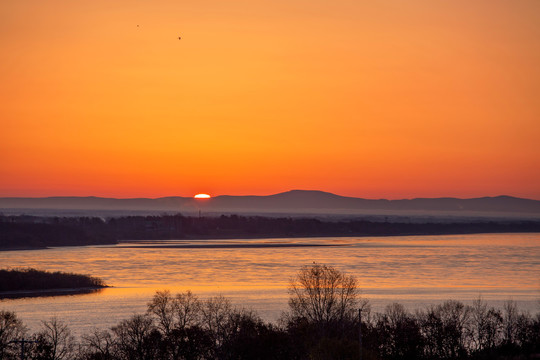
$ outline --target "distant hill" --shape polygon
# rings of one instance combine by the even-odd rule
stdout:
[[[209,199],[195,199],[188,197],[166,197],[154,199],[143,198],[123,199],[91,197],[4,198],[0,198],[0,212],[4,209],[94,210],[115,211],[155,211],[193,213],[198,211],[231,213],[236,212],[246,213],[327,214],[400,214],[414,213],[459,215],[474,214],[495,214],[540,216],[540,201],[506,196],[487,197],[466,199],[450,198],[423,198],[396,200],[375,199],[366,199],[342,196],[321,191],[293,190],[287,192],[266,196],[219,196]]]

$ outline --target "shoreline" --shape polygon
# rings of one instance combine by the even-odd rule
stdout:
[[[146,244],[136,245],[131,245],[121,246],[121,248],[164,248],[193,249],[232,249],[239,248],[237,249],[252,248],[284,248],[307,247],[326,247],[349,246],[345,244],[290,244],[268,243],[266,244],[210,244],[206,245],[202,244],[169,245]],[[129,244],[134,244],[137,242],[129,242]]]
[[[63,288],[49,289],[23,290],[10,291],[6,291],[0,292],[0,301],[4,300],[15,299],[27,298],[42,297],[69,295],[79,295],[91,293],[100,291],[106,288],[110,288],[112,286],[101,286],[103,287],[73,288],[69,288],[61,289]]]
[[[0,251],[19,251],[36,250],[43,250],[51,248],[46,246],[34,247],[30,247],[26,246],[28,247],[17,247],[11,248],[13,247],[7,248],[0,248]]]

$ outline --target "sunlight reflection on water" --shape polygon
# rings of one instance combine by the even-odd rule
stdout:
[[[113,287],[94,294],[54,297],[32,298],[0,301],[0,309],[15,311],[32,328],[36,328],[41,320],[56,316],[66,322],[78,334],[86,332],[95,326],[103,328],[112,326],[135,313],[144,312],[155,290],[169,289],[173,292],[191,290],[200,297],[222,294],[230,298],[235,304],[256,309],[264,319],[275,321],[287,307],[287,283],[302,265],[315,262],[332,265],[357,277],[364,297],[370,300],[375,310],[380,310],[388,303],[398,301],[412,309],[450,299],[470,301],[480,295],[495,306],[508,299],[516,300],[521,308],[537,312],[540,295],[540,234],[483,234],[478,235],[426,236],[359,238],[323,238],[133,242],[112,246],[57,248],[43,250],[0,252],[0,267],[32,267],[46,270],[82,273],[100,277]],[[290,247],[273,247],[277,245],[306,245],[310,244],[340,246]],[[212,246],[192,248],[188,246],[206,244]]]

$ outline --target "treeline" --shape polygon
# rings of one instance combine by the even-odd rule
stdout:
[[[499,233],[518,232],[540,232],[540,221],[494,221],[462,223],[417,223],[395,222],[377,222],[361,220],[324,221],[314,218],[277,218],[254,216],[223,215],[216,217],[188,217],[180,215],[165,215],[161,216],[131,216],[107,219],[86,217],[56,217],[52,218],[24,216],[0,216],[0,248],[11,248],[102,244],[114,243],[120,240],[157,239],[249,238],[272,237],[363,236],[422,235],[465,234],[495,232]]]
[[[31,268],[25,269],[0,269],[0,292],[44,290],[56,289],[91,288],[102,288],[107,286],[102,279],[86,275],[62,272],[50,272],[38,270]]]
[[[0,359],[13,360],[18,358],[20,349],[15,341],[24,337],[35,342],[27,346],[27,359],[40,360],[129,360],[262,359],[325,360],[353,359],[378,360],[417,359],[421,360],[452,359],[524,359],[540,357],[540,314],[534,316],[518,310],[514,302],[508,301],[502,309],[491,308],[479,298],[471,307],[457,301],[450,301],[411,313],[399,304],[391,304],[381,313],[372,313],[367,302],[360,299],[356,279],[329,266],[317,264],[303,267],[291,282],[289,289],[289,311],[284,313],[277,325],[265,322],[253,311],[233,307],[228,299],[218,296],[202,300],[189,291],[173,295],[168,291],[158,291],[148,305],[146,313],[134,315],[108,330],[95,330],[76,341],[65,324],[54,318],[43,323],[42,331],[28,335],[24,326],[13,312],[0,311]]]
[[[115,234],[109,232],[105,221],[99,218],[89,218],[85,217],[79,218],[56,218],[21,216],[0,216],[0,249],[10,249],[43,248],[50,246],[75,246],[109,244],[116,243]]]
[[[146,313],[134,315],[108,330],[95,330],[76,339],[72,336],[68,326],[56,318],[43,322],[41,330],[34,334],[28,334],[22,321],[12,312],[0,310],[0,359],[15,360],[20,357],[20,345],[11,342],[24,337],[36,342],[26,345],[26,359],[41,360],[119,360],[269,359],[324,360],[358,359],[360,354],[358,318],[346,318],[337,323],[319,323],[304,317],[300,318],[286,314],[279,325],[265,322],[253,311],[234,308],[229,300],[220,296],[202,300],[190,292],[173,295],[166,291],[156,293]],[[365,306],[362,321],[362,359],[371,360],[500,359],[520,359],[537,358],[540,354],[540,317],[517,311],[515,303],[508,302],[502,310],[489,307],[479,299],[471,307],[456,301],[448,301],[440,305],[411,313],[399,304],[388,305],[382,313],[371,313]]]

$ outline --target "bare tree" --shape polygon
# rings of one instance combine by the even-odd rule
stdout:
[[[190,358],[195,353],[204,352],[204,346],[197,346],[196,342],[200,345],[204,345],[206,338],[207,332],[201,328],[202,320],[202,302],[193,294],[189,291],[172,296],[169,290],[157,291],[151,302],[148,303],[148,314],[155,315],[158,330],[163,334],[162,351],[166,352],[170,359]],[[191,341],[196,337],[197,341]]]
[[[165,335],[169,336],[173,330],[184,330],[189,327],[198,325],[202,322],[201,315],[202,302],[190,291],[183,293],[178,293],[173,297],[168,289],[163,291],[157,291],[151,302],[148,303],[148,313],[155,315],[158,323],[158,327]]]
[[[289,304],[293,317],[298,318],[305,318],[311,323],[323,325],[336,322],[338,323],[356,316],[359,299],[359,290],[357,284],[357,280],[352,276],[347,275],[331,266],[316,264],[309,266],[303,266],[295,277],[291,280],[289,288]]]
[[[376,326],[377,330],[377,336],[380,343],[379,347],[379,351],[382,357],[386,359],[414,359],[419,358],[422,351],[423,341],[420,331],[420,327],[417,320],[410,314],[407,311],[403,305],[397,303],[393,303],[386,306],[385,313],[379,314]]]
[[[121,358],[133,360],[143,360],[154,359],[158,346],[156,346],[156,336],[158,334],[151,318],[146,315],[133,315],[130,319],[122,321],[120,324],[112,328],[112,331],[116,337],[118,352]]]
[[[216,343],[220,344],[223,339],[227,322],[228,322],[233,310],[230,300],[220,295],[218,296],[212,297],[203,302],[201,309],[202,322],[204,328],[216,335]]]
[[[109,331],[105,330],[94,329],[91,334],[82,336],[82,342],[83,340],[81,351],[86,357],[83,357],[86,359],[113,360],[114,358],[116,344],[114,339],[112,335]]]
[[[176,315],[176,326],[179,328],[185,328],[193,326],[200,325],[201,321],[201,317],[200,313],[201,311],[202,303],[197,296],[190,291],[186,291],[185,293],[179,293],[175,296],[173,304],[174,311]]]
[[[21,321],[14,312],[6,311],[0,311],[0,359],[14,359],[17,355],[16,345],[11,342],[17,340],[25,334],[26,330]]]
[[[509,300],[504,303],[503,310],[503,319],[504,335],[504,339],[505,343],[510,344],[514,344],[516,339],[517,325],[519,313],[518,314],[517,306],[516,302],[512,300]]]
[[[174,326],[175,320],[174,303],[174,299],[171,295],[169,290],[164,290],[162,291],[156,291],[156,292],[152,300],[148,304],[148,312],[156,316],[158,321],[158,327],[164,334],[169,335]]]
[[[481,351],[485,349],[493,348],[499,345],[502,337],[502,325],[503,319],[500,311],[494,308],[488,308],[487,304],[480,296],[478,299],[474,300],[471,309],[471,320],[470,339],[471,343],[469,347],[474,351]]]
[[[421,323],[421,328],[425,341],[425,351],[429,357],[444,359],[451,358],[465,357],[467,354],[467,344],[471,342],[467,339],[471,335],[470,327],[471,308],[458,301],[449,300],[439,305],[429,307],[426,313],[421,312],[417,313]]]
[[[75,348],[75,340],[66,324],[54,317],[51,320],[42,322],[43,329],[37,334],[37,351],[43,359],[58,360],[71,359]]]

